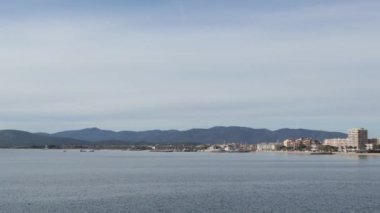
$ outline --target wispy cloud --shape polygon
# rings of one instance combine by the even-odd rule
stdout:
[[[1,128],[20,128],[33,131],[51,131],[92,126],[115,129],[186,128],[219,125],[241,125],[272,128],[291,127],[304,127],[345,131],[346,127],[368,124],[368,128],[380,135],[380,129],[375,125],[380,115],[375,109],[380,106],[376,96],[380,89],[376,81],[380,77],[378,52],[380,31],[378,27],[380,15],[376,12],[380,7],[377,1],[316,1],[312,4],[298,3],[294,5],[272,1],[265,3],[254,3],[222,1],[205,3],[198,1],[165,1],[152,4],[148,2],[123,4],[114,2],[106,5],[105,10],[89,3],[64,7],[56,6],[64,2],[57,1],[46,5],[40,10],[33,8],[28,11],[16,7],[19,17],[5,14],[0,22],[0,66],[2,91],[0,91],[0,115],[3,119]]]

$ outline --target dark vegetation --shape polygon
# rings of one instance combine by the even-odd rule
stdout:
[[[122,131],[118,132],[93,128],[79,130],[59,132],[54,134],[40,133],[31,133],[23,131],[13,130],[4,130],[0,131],[0,148],[41,148],[47,145],[51,148],[73,147],[73,148],[96,147],[114,147],[138,145],[169,144],[215,144],[227,142],[254,144],[262,142],[272,142],[281,141],[291,138],[311,138],[322,141],[327,138],[344,138],[348,136],[344,133],[301,129],[282,129],[274,131],[266,129],[257,129],[242,127],[214,127],[209,129],[193,129],[184,131],[172,130],[168,130],[164,131],[160,130],[144,131],[139,132],[133,131]]]

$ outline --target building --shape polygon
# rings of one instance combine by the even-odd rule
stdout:
[[[371,150],[375,147],[377,147],[373,145],[378,143],[378,139],[368,139],[368,132],[366,129],[360,128],[356,128],[354,129],[350,129],[348,132],[348,136],[347,138],[325,139],[323,145],[328,146],[332,146],[336,147],[341,151],[362,151]]]
[[[318,140],[316,140],[309,138],[300,138],[295,140],[289,139],[283,141],[283,146],[287,147],[289,149],[296,150],[300,149],[301,150],[308,150],[308,151],[312,150],[312,147],[314,147],[314,149],[321,144],[320,143]]]
[[[380,138],[374,138],[372,139],[368,139],[368,143],[366,145],[367,150],[376,151],[380,151]]]
[[[323,145],[327,146],[342,147],[346,147],[350,146],[349,144],[349,140],[346,138],[335,138],[333,139],[325,139],[323,143]]]
[[[282,144],[280,143],[261,143],[256,145],[256,151],[279,151],[281,148]]]
[[[339,152],[349,152],[356,151],[356,146],[349,141],[348,138],[337,138],[333,139],[325,139],[323,143],[324,146],[330,146],[337,147]]]
[[[369,144],[380,145],[380,138],[375,138],[371,139],[368,139],[368,142]]]
[[[287,147],[286,148],[295,150],[299,148],[302,144],[302,140],[300,139],[295,140],[289,139],[287,139],[283,141],[283,146]]]
[[[283,141],[283,146],[288,147],[293,147],[294,145],[294,141],[290,139],[287,139]]]
[[[348,133],[348,137],[347,139],[349,144],[354,147],[358,150],[361,151],[365,151],[366,149],[366,145],[368,142],[368,132],[366,129],[362,128],[357,128],[353,129],[350,129]]]

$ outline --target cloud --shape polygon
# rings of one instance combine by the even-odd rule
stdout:
[[[378,50],[380,46],[378,40],[380,32],[376,26],[380,18],[376,11],[380,5],[374,1],[322,3],[292,7],[288,5],[274,6],[273,2],[265,5],[228,8],[228,2],[215,8],[198,6],[187,2],[174,1],[170,4],[139,5],[137,12],[131,12],[128,8],[115,9],[115,13],[96,13],[96,9],[81,11],[61,10],[56,16],[42,10],[42,14],[18,19],[5,19],[0,22],[0,68],[1,72],[0,115],[3,119],[2,128],[20,128],[33,131],[51,131],[92,126],[115,129],[186,128],[219,125],[241,125],[272,128],[291,127],[305,127],[345,131],[347,126],[355,126],[359,120],[368,120],[370,130],[380,133],[375,124],[380,115],[375,109],[379,107],[380,103],[375,97],[380,88],[376,82],[380,75]]]

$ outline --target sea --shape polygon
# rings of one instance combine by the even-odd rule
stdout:
[[[0,212],[8,213],[17,212],[39,213],[43,212],[66,212],[70,213],[99,212],[191,212],[195,213],[204,212],[218,213],[229,212],[237,213],[252,212],[287,212],[292,213],[303,212],[380,212],[380,156],[316,155],[281,153],[188,153],[180,152],[166,153],[138,151],[111,151],[79,152],[79,150],[36,150],[0,149]]]

